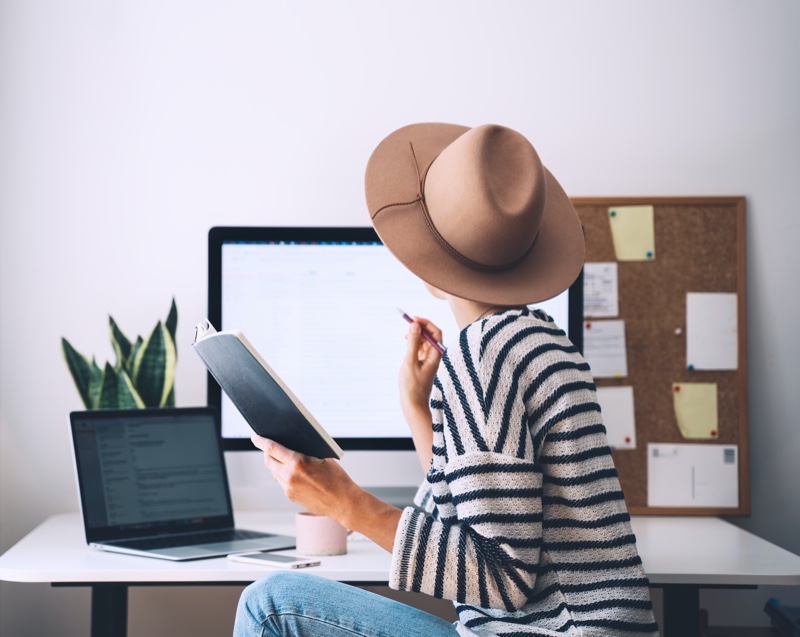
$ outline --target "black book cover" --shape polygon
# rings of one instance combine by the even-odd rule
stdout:
[[[278,376],[259,355],[240,331],[217,332],[209,325],[204,332],[199,328],[194,347],[210,372],[253,430],[260,435],[271,439],[292,450],[318,458],[341,458],[343,454],[341,449]]]

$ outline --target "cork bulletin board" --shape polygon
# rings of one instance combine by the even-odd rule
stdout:
[[[612,450],[628,508],[632,514],[698,515],[749,515],[749,493],[747,444],[744,197],[657,198],[572,198],[585,229],[587,262],[617,262],[618,298],[618,318],[624,320],[628,376],[620,378],[596,378],[597,387],[632,386],[634,399],[635,448]],[[652,444],[736,445],[738,449],[738,504],[734,506],[651,506],[648,499],[648,446]],[[687,293],[734,293],[737,349],[735,369],[715,370],[711,369],[693,370],[687,363]],[[711,439],[691,440],[685,438],[678,426],[673,394],[679,383],[716,383],[718,426]],[[654,257],[648,260],[618,261],[609,221],[609,213],[616,206],[652,206],[653,234],[655,242]]]

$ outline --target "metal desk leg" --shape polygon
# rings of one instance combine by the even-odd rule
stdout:
[[[110,584],[92,584],[91,613],[91,637],[126,637],[127,631],[128,599],[128,586],[124,584]]]
[[[700,637],[700,628],[699,587],[687,585],[666,585],[663,589],[663,598],[664,618],[663,637]]]

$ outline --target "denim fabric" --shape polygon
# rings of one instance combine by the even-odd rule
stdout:
[[[239,602],[234,629],[234,637],[459,637],[454,624],[407,605],[358,588],[305,573],[277,571],[255,582],[244,590]]]

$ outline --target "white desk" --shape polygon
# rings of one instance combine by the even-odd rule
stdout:
[[[652,586],[664,589],[664,625],[661,633],[667,637],[692,637],[699,634],[699,589],[719,587],[755,587],[759,585],[800,585],[800,557],[718,518],[694,517],[634,517],[633,527],[645,568]],[[79,513],[53,515],[0,557],[0,580],[19,582],[48,582],[54,585],[92,586],[92,636],[125,636],[127,625],[127,594],[129,586],[153,585],[246,584],[259,578],[265,571],[257,565],[233,563],[223,558],[178,563],[96,551],[86,547]],[[369,541],[355,539],[350,541],[347,555],[323,558],[321,566],[307,571],[326,578],[354,584],[387,584],[390,555]],[[236,515],[237,526],[293,534],[291,513],[280,516],[249,512]]]

